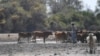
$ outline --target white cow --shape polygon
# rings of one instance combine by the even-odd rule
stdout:
[[[89,34],[86,39],[87,41],[88,47],[89,45],[89,50],[90,54],[95,53],[96,47],[96,42],[97,38],[93,33],[89,33]]]

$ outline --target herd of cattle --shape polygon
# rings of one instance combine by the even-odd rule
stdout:
[[[49,35],[54,35],[55,36],[54,40],[55,39],[57,43],[57,41],[66,42],[72,42],[71,39],[71,31],[54,31],[56,32],[48,31],[36,31],[32,32],[22,32],[18,33],[19,37],[18,38],[18,44],[21,40],[21,38],[27,38],[28,42],[29,42],[30,37],[32,41],[32,42],[36,42],[36,39],[39,38],[43,38],[43,42],[45,43],[46,37],[47,39]],[[98,31],[88,31],[84,30],[81,30],[77,31],[76,35],[77,33],[77,41],[81,41],[83,43],[87,42],[86,41],[86,37],[87,37],[89,33],[93,33],[97,38],[97,43],[99,43],[100,41],[100,32]],[[52,38],[52,37],[51,36],[51,38]]]

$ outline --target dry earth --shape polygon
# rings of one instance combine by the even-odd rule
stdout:
[[[88,48],[86,42],[85,44],[77,43],[79,44],[74,44],[74,45],[71,43],[66,43],[68,44],[64,43],[57,43],[54,41],[49,41],[47,40],[46,44],[43,44],[43,40],[38,40],[37,43],[29,43],[25,42],[27,40],[23,40],[23,42],[24,42],[26,43],[22,43],[18,44],[17,41],[18,35],[16,34],[11,34],[11,35],[8,39],[8,34],[0,34],[0,56],[100,56],[100,46],[97,45],[96,54],[89,54],[88,52]]]

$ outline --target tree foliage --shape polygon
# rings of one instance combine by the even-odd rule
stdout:
[[[2,6],[0,6],[0,17],[1,21],[0,19],[1,23],[0,21],[1,24],[5,19],[6,23],[3,23],[1,26],[1,30],[4,29],[3,32],[7,32],[5,31],[10,32],[19,32],[23,31],[26,32],[24,31],[30,32],[34,30],[38,30],[39,29],[43,30],[43,28],[42,28],[44,25],[44,20],[46,16],[44,15],[46,15],[45,11],[46,9],[45,5],[45,1],[43,0],[33,0],[35,1],[31,0],[4,0],[6,1],[2,0],[0,2]],[[3,24],[3,29],[2,27]],[[41,25],[43,26],[40,26]]]
[[[76,26],[80,29],[84,29],[83,28],[90,30],[99,30],[100,26],[99,27],[100,23],[100,12],[99,14],[100,10],[100,1],[98,0],[98,5],[95,12],[92,12],[92,11],[88,9],[89,10],[82,11],[83,6],[82,5],[81,1],[80,0],[0,0],[0,32],[15,32],[13,33],[18,32],[31,32],[35,30],[44,30],[42,31],[50,30],[54,30],[52,31],[59,30],[70,30],[71,24],[71,22],[75,22]],[[48,1],[48,2],[50,9],[48,9],[48,10],[52,9],[51,10],[50,15],[47,15],[46,12],[47,11],[46,9],[46,5],[47,1]],[[50,17],[47,17],[48,16]]]

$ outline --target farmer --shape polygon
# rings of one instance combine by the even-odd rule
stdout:
[[[75,43],[77,42],[77,34],[76,36],[77,32],[76,34],[76,28],[74,23],[73,22],[71,23],[72,29],[71,35],[72,39],[72,42]]]

